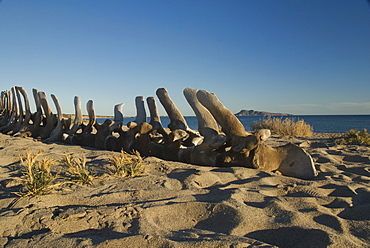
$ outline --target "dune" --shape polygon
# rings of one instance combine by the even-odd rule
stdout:
[[[114,152],[58,143],[45,143],[28,138],[21,138],[0,134],[0,224],[0,246],[5,247],[287,247],[370,247],[370,148],[363,146],[335,145],[330,138],[331,134],[316,134],[311,138],[283,138],[273,137],[268,140],[268,145],[281,145],[288,142],[299,144],[313,157],[319,174],[314,180],[304,180],[242,167],[225,168],[201,166],[163,160],[152,157],[144,158],[144,174],[130,178],[121,178],[109,176],[107,171],[108,164],[107,160]],[[87,164],[96,177],[91,186],[65,182],[55,186],[54,191],[49,194],[21,198],[11,206],[22,186],[19,156],[27,150],[36,152],[42,148],[43,154],[57,160],[62,158],[64,154],[85,155],[88,160]]]

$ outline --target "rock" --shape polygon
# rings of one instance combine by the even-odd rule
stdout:
[[[261,111],[249,110],[242,110],[235,114],[237,116],[290,116],[293,114],[279,113],[274,113]]]

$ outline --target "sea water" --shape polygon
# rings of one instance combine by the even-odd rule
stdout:
[[[370,115],[298,115],[294,116],[275,116],[278,118],[291,118],[296,121],[299,120],[304,120],[305,122],[313,127],[314,132],[321,133],[343,133],[348,131],[352,129],[363,130],[364,128],[370,131]],[[238,116],[237,118],[240,120],[244,127],[247,131],[251,131],[250,125],[255,121],[259,122],[264,120],[267,116]],[[195,130],[199,128],[198,127],[197,118],[194,116],[185,116],[185,120],[190,128]],[[161,120],[163,127],[167,127],[171,120],[167,117],[161,117]],[[125,124],[136,119],[128,117],[123,119]],[[103,123],[104,119],[97,118],[97,123]]]

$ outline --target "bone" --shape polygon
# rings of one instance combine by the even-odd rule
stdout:
[[[185,130],[185,131],[189,129],[184,117],[173,102],[169,96],[168,91],[164,88],[161,88],[157,89],[156,94],[158,97],[165,110],[169,117],[171,122],[168,126],[171,131],[173,131],[177,129]]]
[[[149,149],[150,151],[150,145],[149,147],[150,139],[150,133],[152,130],[152,125],[146,122],[142,122],[138,127],[137,134],[129,149],[131,150],[129,151],[137,150],[143,156],[149,156],[150,154]]]
[[[83,119],[82,114],[81,105],[81,101],[80,97],[76,96],[74,97],[75,115],[74,122],[72,127],[68,134],[72,135],[75,134],[81,127]]]
[[[237,117],[221,103],[218,99],[215,94],[209,92],[204,90],[200,90],[197,92],[197,96],[202,105],[204,105],[211,113],[216,120],[222,127],[222,131],[228,136],[246,136],[252,134],[245,131],[244,127]]]
[[[113,123],[113,121],[109,119],[106,119],[103,124],[100,124],[96,123],[95,126],[96,130],[97,128],[97,132],[95,136],[95,148],[98,149],[106,149],[106,140],[109,135],[111,135],[110,127]]]
[[[203,106],[204,105],[206,107],[216,120],[222,127],[222,130],[231,141],[232,143],[232,150],[235,152],[240,152],[245,154],[245,156],[249,156],[249,152],[253,149],[259,144],[263,143],[271,134],[269,130],[265,129],[262,129],[257,132],[253,134],[250,132],[245,131],[244,127],[237,117],[221,103],[218,99],[215,94],[208,92],[204,90],[199,90],[197,93],[197,97]]]
[[[123,123],[124,117],[122,109],[123,109],[124,103],[119,103],[121,104],[116,104],[114,108],[114,121],[117,122]]]
[[[119,132],[121,130],[124,118],[123,119],[123,115],[124,117],[122,109],[124,105],[123,103],[119,103],[121,104],[116,104],[114,107],[114,121],[112,125],[110,127],[110,131],[113,132]]]
[[[10,118],[12,106],[11,105],[11,99],[10,92],[7,90],[3,91],[2,91],[1,95],[3,104],[3,108],[4,108],[2,111],[2,118],[0,122],[0,129],[8,123]]]
[[[218,155],[215,150],[221,146],[226,142],[227,138],[225,135],[220,135],[218,131],[218,126],[215,120],[211,114],[198,100],[196,94],[198,90],[191,88],[185,88],[184,91],[184,95],[196,115],[198,122],[198,130],[204,138],[203,143],[193,148],[190,154],[190,159],[191,163],[203,165],[208,165],[212,166],[216,165],[216,160]]]
[[[51,97],[57,110],[57,126],[51,131],[50,135],[51,136],[44,141],[46,141],[50,142],[55,141],[60,141],[62,137],[63,131],[63,123],[62,121],[63,117],[63,113],[61,109],[61,107],[57,98],[54,94],[51,94]]]
[[[138,146],[137,144],[136,137],[141,134],[139,132],[142,125],[142,124],[146,123],[147,118],[144,103],[144,96],[137,96],[135,99],[136,110],[137,114],[135,120],[128,123],[127,122],[127,127],[130,129],[126,131],[121,130],[119,131],[120,135],[119,139],[118,137],[118,143],[119,141],[121,147],[127,152],[131,152],[134,146]],[[150,127],[152,128],[151,124]]]
[[[162,125],[158,111],[158,110],[155,99],[154,97],[148,97],[147,99],[147,103],[150,113],[150,123],[152,126],[153,130],[157,130],[163,137],[164,139],[168,137],[168,134],[164,129]]]
[[[197,98],[197,94],[198,90],[191,88],[186,88],[183,92],[186,99],[196,115],[198,122],[198,130],[200,134],[206,138],[212,138],[217,135],[219,134],[218,129],[219,129],[216,121],[210,112],[201,104]]]
[[[3,113],[6,108],[6,98],[5,91],[1,91],[0,100],[0,111],[2,115]]]
[[[18,91],[22,94],[24,103],[25,105],[25,116],[22,125],[19,130],[14,136],[18,136],[22,133],[29,130],[31,117],[32,113],[31,113],[29,101],[27,93],[23,87],[17,86],[16,87],[17,91]]]
[[[1,118],[4,118],[4,116],[7,110],[7,93],[4,89],[4,91],[1,91],[0,100],[0,106]]]
[[[137,113],[136,118],[134,122],[137,124],[142,124],[140,123],[146,122],[146,113],[144,103],[144,96],[137,96],[135,99],[136,111]]]
[[[84,130],[84,133],[87,134],[92,132],[93,131],[93,127],[96,122],[96,117],[94,108],[94,104],[93,100],[89,100],[86,105],[87,112],[89,117],[89,121],[87,125]]]
[[[38,94],[40,102],[41,105],[44,111],[44,113],[46,116],[46,124],[42,129],[38,138],[43,140],[49,137],[51,132],[55,127],[57,120],[55,116],[52,113],[50,106],[49,106],[45,92],[39,91]]]
[[[63,136],[63,140],[68,143],[84,146],[92,147],[96,148],[96,134],[92,134],[93,128],[93,126],[98,127],[100,128],[100,124],[96,123],[96,117],[94,107],[94,102],[91,100],[89,100],[86,105],[87,112],[89,117],[89,121],[86,127],[84,128],[82,133],[69,135],[66,132]],[[104,145],[98,142],[99,143],[99,147],[104,147]]]
[[[239,165],[256,168],[268,171],[278,170],[284,175],[297,177],[307,179],[311,179],[317,175],[311,156],[302,149],[294,145],[293,144],[274,148],[263,145],[262,142],[270,136],[269,130],[260,130],[252,135],[245,131],[239,120],[223,105],[219,101],[215,95],[205,91],[199,91],[197,94],[199,100],[212,114],[221,125],[224,131],[232,140],[232,150],[224,155],[220,164]]]
[[[157,129],[158,127],[162,127],[161,121],[159,115],[158,110],[155,99],[154,97],[147,97],[147,104],[149,109],[150,115],[150,124],[154,127],[152,128]]]
[[[46,92],[40,91],[38,93],[40,103],[45,115],[47,116],[45,117],[48,117],[52,115],[52,111],[48,103],[46,94],[44,93]]]
[[[23,113],[23,107],[19,90],[18,91],[17,87],[14,87],[15,89],[16,98],[17,106],[16,122],[15,122],[13,127],[12,130],[8,132],[8,134],[13,135],[19,131],[23,123],[24,118]]]
[[[31,116],[33,124],[31,125],[29,133],[29,136],[36,138],[38,137],[40,132],[42,129],[41,125],[40,127],[43,118],[42,113],[42,108],[40,102],[39,94],[37,89],[33,88],[33,95],[35,103],[36,108],[36,112]]]
[[[13,132],[15,132],[19,131],[20,128],[23,123],[24,119],[24,111],[21,96],[19,89],[16,87],[15,86],[16,98],[17,96],[18,110],[18,121],[16,126],[14,130],[13,128]]]
[[[254,168],[266,171],[278,171],[285,176],[289,176],[304,179],[312,179],[317,176],[317,172],[311,157],[308,153],[301,148],[291,143],[287,143],[289,144],[283,146],[277,147],[269,147],[263,144],[258,146],[255,150],[253,155],[252,164]]]
[[[11,111],[9,114],[8,122],[4,126],[0,127],[0,131],[4,133],[6,133],[11,132],[13,128],[17,121],[18,110],[16,98],[15,87],[12,87],[10,92],[9,93],[9,102],[11,102]]]

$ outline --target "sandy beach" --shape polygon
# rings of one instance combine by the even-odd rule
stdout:
[[[163,160],[152,157],[145,158],[143,163],[145,170],[141,176],[130,178],[119,178],[107,175],[108,159],[114,152],[58,143],[45,143],[29,138],[23,138],[0,134],[0,207],[0,247],[317,247],[370,247],[370,148],[363,146],[334,145],[330,134],[316,134],[310,138],[284,138],[272,137],[266,143],[275,146],[291,142],[304,148],[313,158],[319,174],[314,180],[304,180],[241,167],[224,168],[200,166]],[[87,164],[96,176],[91,186],[72,183],[64,183],[56,186],[52,194],[21,198],[11,209],[9,205],[18,197],[13,193],[21,190],[19,155],[28,150],[35,152],[42,149],[44,155],[59,160],[66,154],[80,155],[84,154],[88,160]]]

